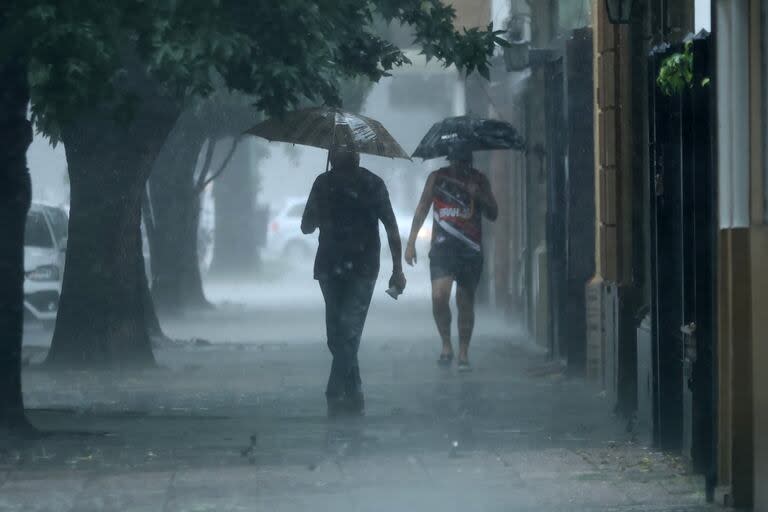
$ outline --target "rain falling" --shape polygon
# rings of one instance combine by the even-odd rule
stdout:
[[[284,0],[271,2],[170,0],[16,0],[0,7],[0,442],[0,512],[459,511],[645,511],[768,510],[768,330],[760,314],[768,305],[768,130],[768,5],[760,0]]]

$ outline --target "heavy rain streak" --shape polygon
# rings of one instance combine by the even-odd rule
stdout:
[[[0,13],[0,512],[461,511],[699,511],[729,507],[768,511],[768,416],[765,333],[759,313],[765,305],[765,157],[761,150],[768,89],[768,8],[761,0],[653,2],[646,0],[216,0],[26,0],[5,3]]]

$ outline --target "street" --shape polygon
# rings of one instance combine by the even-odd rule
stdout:
[[[26,347],[31,364],[24,373],[25,398],[31,420],[49,436],[0,453],[0,511],[270,511],[331,510],[376,511],[414,510],[471,511],[548,510],[706,510],[700,478],[686,475],[683,462],[636,444],[625,423],[611,417],[609,402],[597,390],[579,380],[566,379],[516,328],[482,313],[472,353],[474,372],[464,374],[436,367],[438,347],[427,294],[414,281],[412,293],[395,303],[378,286],[363,341],[361,364],[368,411],[363,419],[327,420],[323,392],[329,361],[324,341],[320,298],[308,281],[303,302],[283,314],[260,303],[222,304],[216,312],[166,324],[173,338],[199,338],[155,350],[160,368],[138,374],[50,373],[34,366],[44,352],[44,344]]]

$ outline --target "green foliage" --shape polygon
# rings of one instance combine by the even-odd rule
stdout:
[[[51,135],[54,142],[58,139],[57,120],[67,116],[70,105],[81,105],[87,102],[96,102],[114,95],[109,84],[118,71],[110,34],[112,11],[96,1],[89,2],[88,16],[74,16],[77,2],[59,4],[52,0],[29,0],[14,3],[8,12],[8,19],[15,21],[10,27],[2,31],[2,47],[10,52],[26,54],[29,60],[29,76],[33,105],[33,117],[39,128]]]
[[[656,81],[663,93],[668,96],[682,93],[686,87],[693,87],[693,45],[691,41],[687,41],[685,45],[683,53],[675,53],[664,59]]]
[[[283,0],[272,2],[253,2],[246,0],[28,0],[12,3],[2,18],[14,21],[12,30],[3,30],[0,39],[4,50],[27,52],[30,64],[30,81],[33,99],[32,112],[38,129],[57,141],[59,125],[94,108],[112,107],[118,119],[128,120],[149,88],[181,107],[195,98],[205,98],[223,87],[252,97],[256,108],[272,116],[304,102],[339,105],[345,88],[380,80],[394,68],[409,62],[401,50],[377,35],[378,20],[395,21],[411,27],[424,54],[465,71],[489,75],[488,60],[498,45],[505,45],[500,31],[471,29],[459,33],[454,26],[455,11],[438,0]]]

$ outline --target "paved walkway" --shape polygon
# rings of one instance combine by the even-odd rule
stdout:
[[[322,317],[316,303],[285,311],[278,308],[251,312],[230,306],[217,313],[167,325],[174,334],[195,332],[212,342],[162,348],[157,353],[162,369],[138,375],[50,374],[32,368],[24,375],[27,400],[35,424],[54,433],[49,439],[0,450],[0,511],[211,511],[452,511],[705,510],[702,481],[685,473],[678,461],[633,444],[631,434],[610,415],[608,402],[588,385],[539,370],[547,367],[544,357],[526,345],[513,328],[482,317],[472,355],[475,371],[467,375],[435,367],[437,348],[425,300],[398,303],[376,301],[361,355],[368,409],[366,418],[332,422],[325,418],[322,391],[329,360],[317,329]],[[283,339],[280,325],[293,334]],[[33,360],[42,353],[32,348]]]

